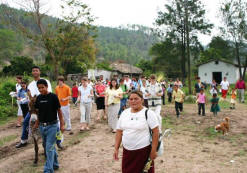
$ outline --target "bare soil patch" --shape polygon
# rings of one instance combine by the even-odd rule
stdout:
[[[216,118],[209,111],[209,104],[207,107],[206,117],[197,116],[197,105],[193,104],[185,104],[183,113],[180,119],[176,118],[173,104],[163,106],[162,113],[164,124],[164,128],[172,128],[172,135],[169,139],[165,139],[165,153],[155,161],[156,173],[166,173],[164,172],[175,173],[209,173],[230,173],[234,172],[243,173],[247,171],[247,115],[246,117],[247,109],[245,105],[237,105],[237,110],[223,109]],[[59,156],[60,168],[58,172],[65,173],[117,173],[121,172],[121,161],[113,161],[112,155],[114,148],[114,142],[115,136],[110,131],[105,121],[99,122],[93,122],[91,130],[87,132],[79,133],[79,121],[80,117],[78,108],[71,106],[72,125],[74,134],[70,135],[66,131],[64,144],[65,149],[59,152]],[[17,172],[21,173],[28,172],[42,172],[44,161],[43,150],[40,144],[40,157],[39,164],[34,167],[32,163],[34,156],[33,146],[31,145],[25,148],[19,150],[15,149],[16,140],[11,142],[0,148],[0,172]],[[214,132],[214,126],[222,121],[227,115],[230,119],[230,133],[226,136],[222,136],[222,134]],[[7,133],[7,135],[15,134],[18,130],[10,124],[0,128],[0,135]],[[96,113],[94,108],[93,116],[94,118]]]

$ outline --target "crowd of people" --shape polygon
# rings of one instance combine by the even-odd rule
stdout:
[[[157,81],[156,76],[152,75],[148,78],[142,76],[138,79],[134,77],[131,80],[129,74],[120,78],[115,74],[111,80],[106,79],[101,75],[93,82],[84,76],[79,83],[74,83],[71,89],[65,82],[64,76],[58,77],[57,85],[53,95],[51,85],[48,80],[40,78],[40,68],[35,65],[32,69],[33,80],[29,85],[27,81],[22,80],[21,76],[17,76],[17,81],[16,88],[18,104],[18,116],[17,127],[20,127],[22,122],[22,133],[20,143],[15,146],[18,148],[25,147],[27,144],[30,115],[28,109],[28,104],[30,97],[36,99],[35,105],[38,111],[38,121],[35,127],[39,127],[43,140],[43,146],[47,148],[46,152],[47,160],[44,168],[44,172],[52,172],[59,167],[56,150],[54,144],[57,140],[57,134],[66,131],[73,135],[70,114],[70,99],[76,107],[79,103],[80,117],[80,131],[90,130],[92,106],[96,102],[96,122],[102,119],[107,120],[112,133],[116,133],[116,141],[115,146],[114,159],[118,160],[118,153],[119,147],[122,141],[124,145],[122,167],[123,172],[131,172],[130,170],[140,171],[149,157],[153,160],[156,158],[156,144],[158,139],[158,135],[162,128],[161,107],[165,104],[166,96],[169,103],[173,102],[175,106],[175,111],[178,119],[183,109],[183,104],[185,99],[185,95],[183,91],[183,84],[179,79],[166,81]],[[210,85],[211,103],[211,111],[216,116],[220,110],[218,93],[222,94],[221,98],[225,100],[230,88],[230,85],[225,76],[219,86],[214,79]],[[208,101],[205,92],[208,85],[202,82],[198,76],[194,89],[198,106],[198,114],[205,117],[205,105]],[[235,109],[237,94],[239,94],[239,101],[244,103],[245,82],[240,78],[231,92],[231,109]],[[145,112],[148,108],[149,112],[145,119]],[[57,146],[62,149],[60,141]],[[140,167],[135,166],[137,160]],[[150,168],[150,172],[155,171]],[[149,139],[151,135],[152,140]]]

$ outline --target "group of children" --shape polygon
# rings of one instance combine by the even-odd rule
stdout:
[[[200,91],[201,92],[197,94],[198,113],[200,116],[202,111],[202,116],[205,116],[205,105],[207,102],[207,98],[203,88],[201,88]],[[220,110],[219,101],[220,100],[218,96],[217,98],[217,93],[213,93],[212,96],[211,100],[210,98],[211,107],[210,111],[212,112],[215,117]],[[237,93],[235,88],[233,88],[231,93],[230,108],[231,109],[235,109],[236,99],[237,97]]]

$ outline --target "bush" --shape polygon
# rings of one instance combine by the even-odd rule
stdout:
[[[187,96],[185,98],[185,102],[188,103],[196,103],[196,96],[192,95]]]
[[[9,105],[2,106],[1,104],[0,109],[0,120],[2,120],[6,119],[6,118],[11,116],[15,116],[17,111],[17,107],[15,106],[12,107],[11,104]]]
[[[16,105],[15,103],[14,105],[12,108],[12,99],[9,94],[11,91],[15,91],[16,90],[15,86],[15,82],[14,78],[1,78],[0,80],[3,81],[5,81],[0,84],[0,120],[2,120],[6,118],[7,117],[16,115],[17,108]],[[15,102],[16,103],[16,99],[14,99],[14,104]]]
[[[33,61],[31,58],[26,57],[22,56],[17,56],[19,57],[15,57],[9,62],[12,64],[3,68],[3,73],[7,75],[23,75],[24,73],[29,74],[30,74],[31,70],[31,67],[34,66]]]

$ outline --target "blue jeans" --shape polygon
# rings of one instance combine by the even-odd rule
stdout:
[[[45,126],[39,126],[39,127],[43,142],[43,145],[46,151],[46,162],[44,168],[44,173],[52,173],[54,172],[54,168],[58,168],[59,166],[58,160],[57,157],[58,157],[55,146],[56,140],[57,126],[58,128],[57,122],[56,124]]]
[[[119,115],[123,112],[124,108],[125,107],[127,102],[127,98],[122,98],[120,101],[120,109],[118,115]]]
[[[21,140],[27,140],[28,139],[29,125],[30,117],[31,117],[29,112],[28,112],[24,119],[23,123],[22,132]]]

